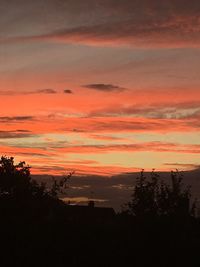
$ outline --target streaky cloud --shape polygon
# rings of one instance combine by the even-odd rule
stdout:
[[[1,116],[0,118],[0,122],[9,122],[7,123],[16,122],[31,121],[35,119],[35,117],[33,116]]]
[[[29,131],[21,130],[17,130],[15,131],[0,131],[0,139],[7,139],[14,138],[12,139],[19,138],[25,138],[34,136],[36,135],[32,133]]]
[[[10,96],[14,95],[12,96],[19,95],[24,95],[39,94],[56,94],[57,92],[57,91],[53,89],[48,88],[46,89],[40,89],[31,91],[25,90],[21,91],[21,90],[12,91],[8,91],[0,90],[0,95],[12,95]]]
[[[61,148],[58,149],[59,152],[70,153],[102,153],[106,153],[114,151],[114,152],[118,151],[133,152],[150,151],[155,152],[160,152],[164,153],[168,152],[192,154],[200,154],[200,146],[199,144],[193,145],[195,144],[186,144],[174,143],[155,141],[153,142],[149,142],[130,144],[125,144],[103,145],[94,145],[68,146]]]

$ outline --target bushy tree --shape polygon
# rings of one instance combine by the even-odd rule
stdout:
[[[0,212],[6,217],[20,217],[33,218],[46,218],[50,216],[50,214],[55,217],[58,215],[54,215],[61,210],[64,204],[59,198],[59,194],[63,191],[66,186],[66,184],[72,175],[74,173],[70,173],[66,176],[62,177],[59,181],[54,179],[52,186],[49,188],[43,183],[40,184],[31,178],[30,171],[30,167],[25,162],[21,162],[16,165],[13,157],[8,157],[2,156],[0,160]]]
[[[69,173],[68,175],[63,177],[58,181],[53,176],[53,182],[52,187],[48,189],[44,183],[38,184],[35,180],[31,179],[30,170],[30,166],[23,161],[17,164],[14,163],[14,157],[8,157],[2,156],[0,160],[0,196],[8,196],[16,198],[24,196],[23,198],[30,196],[38,195],[48,195],[56,198],[58,197],[58,193],[62,193],[65,188],[68,181],[74,172]]]
[[[142,218],[152,218],[160,216],[181,217],[190,216],[194,215],[195,203],[191,203],[191,198],[190,187],[185,187],[182,182],[183,178],[181,173],[172,171],[171,174],[171,184],[168,184],[161,180],[158,174],[152,171],[150,179],[148,180],[144,173],[143,169],[139,178],[138,176],[131,201],[128,204],[128,213],[137,217]]]
[[[22,195],[26,195],[30,193],[31,189],[34,187],[31,181],[30,172],[30,167],[23,162],[21,162],[17,164],[14,163],[14,158],[12,157],[4,157],[2,156],[0,160],[0,194],[1,198],[3,196],[18,197]]]

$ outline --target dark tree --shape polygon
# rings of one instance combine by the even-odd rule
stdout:
[[[53,177],[52,178],[53,183],[50,190],[49,189],[49,193],[52,197],[57,198],[59,193],[62,194],[63,194],[68,187],[68,182],[72,176],[75,172],[73,171],[71,172],[65,176],[60,179],[59,181]]]
[[[2,156],[0,160],[0,212],[4,214],[4,218],[31,218],[36,218],[39,222],[39,218],[56,218],[65,205],[59,198],[59,194],[66,188],[66,185],[73,173],[68,174],[59,180],[54,179],[52,186],[49,188],[43,183],[40,184],[31,178],[30,171],[30,167],[25,162],[21,162],[17,164],[14,163],[14,157],[6,157]]]
[[[62,178],[58,181],[53,176],[53,184],[49,190],[44,183],[39,184],[31,178],[30,171],[30,166],[25,163],[24,161],[17,164],[14,163],[14,157],[8,157],[2,156],[0,160],[0,196],[8,196],[16,198],[21,197],[25,197],[37,195],[48,195],[56,198],[58,197],[58,193],[62,193],[67,187],[67,183],[73,174],[75,172],[72,172]]]
[[[185,187],[182,182],[183,178],[181,174],[177,171],[175,172],[171,171],[171,183],[170,185],[161,180],[158,174],[152,171],[150,179],[148,180],[144,173],[143,169],[140,176],[138,179],[137,179],[133,194],[132,199],[128,204],[128,213],[137,217],[142,218],[152,218],[160,216],[181,217],[186,217],[194,215],[195,203],[191,203],[191,198],[190,187]]]
[[[30,175],[30,167],[23,162],[18,163],[20,164],[15,164],[14,162],[14,158],[12,157],[4,157],[2,156],[0,160],[0,195],[1,197],[6,196],[17,198],[23,195],[23,197],[28,195],[32,193],[31,191],[35,187],[34,183],[32,183]]]

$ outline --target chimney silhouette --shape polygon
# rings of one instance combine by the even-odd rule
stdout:
[[[89,200],[88,205],[88,207],[94,208],[95,204],[96,203],[92,200]]]

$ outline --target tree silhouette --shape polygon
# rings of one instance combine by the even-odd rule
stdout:
[[[51,189],[50,188],[49,193],[52,197],[57,198],[59,193],[62,194],[63,194],[68,187],[67,188],[67,184],[70,179],[75,172],[73,171],[71,172],[65,176],[60,179],[59,181],[53,177],[52,178],[53,183]]]
[[[0,195],[1,197],[6,196],[17,198],[23,195],[24,196],[31,193],[31,189],[32,191],[35,187],[37,185],[31,182],[30,171],[30,167],[23,162],[21,162],[18,164],[14,164],[14,158],[12,157],[3,157],[2,155],[0,162]]]
[[[63,193],[63,190],[67,188],[67,184],[69,180],[74,173],[75,172],[71,172],[67,175],[63,177],[58,181],[53,176],[53,183],[50,189],[47,188],[45,183],[38,184],[35,180],[31,179],[30,172],[30,166],[23,161],[17,164],[14,163],[14,157],[8,157],[2,156],[0,160],[0,196],[7,196],[15,198],[22,197],[32,196],[47,195],[57,198],[59,193]]]
[[[30,171],[30,167],[23,161],[17,164],[15,164],[13,157],[8,157],[2,156],[0,160],[0,211],[6,217],[19,218],[37,218],[38,222],[42,218],[47,218],[52,217],[56,218],[57,214],[62,210],[65,204],[59,199],[59,194],[61,194],[66,187],[66,184],[74,172],[70,173],[66,176],[62,177],[58,182],[55,178],[52,185],[49,189],[44,182],[40,184],[31,178]]]
[[[144,218],[151,218],[160,216],[181,217],[185,217],[194,215],[195,206],[195,202],[191,203],[191,198],[190,187],[184,187],[182,182],[183,178],[181,173],[172,171],[171,174],[171,185],[166,184],[165,182],[161,180],[158,174],[152,171],[151,176],[149,181],[144,174],[144,170],[142,170],[139,178],[137,179],[131,201],[128,204],[128,213],[137,217]]]

